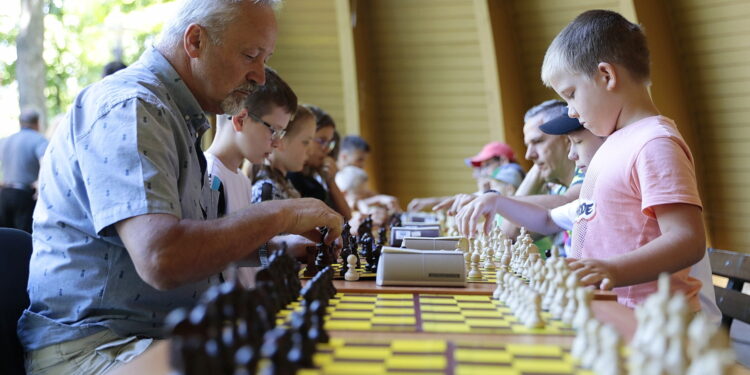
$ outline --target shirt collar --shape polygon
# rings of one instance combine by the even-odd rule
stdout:
[[[142,62],[164,85],[178,107],[184,118],[193,128],[199,135],[211,127],[204,112],[197,101],[195,97],[186,85],[183,80],[170,63],[154,46],[148,48],[140,58]]]

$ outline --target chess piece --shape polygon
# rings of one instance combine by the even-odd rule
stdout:
[[[529,328],[540,328],[544,327],[544,322],[541,316],[541,295],[533,290],[529,295],[529,308],[526,312],[526,318],[524,321],[525,326]]]
[[[344,276],[346,281],[355,281],[359,280],[360,275],[356,268],[356,258],[354,255],[350,255],[347,257],[348,269]]]
[[[480,264],[480,256],[479,252],[474,252],[471,256],[471,269],[468,276],[472,279],[481,279],[482,276],[479,264]]]
[[[572,323],[573,327],[579,330],[583,329],[586,322],[590,320],[593,316],[591,309],[591,302],[593,298],[593,293],[590,289],[586,288],[577,288],[576,290],[577,308],[576,313],[573,319]]]
[[[608,325],[603,325],[599,332],[599,339],[600,349],[599,354],[594,361],[593,368],[594,372],[598,375],[620,375],[625,373],[620,358],[620,348],[621,340],[619,335],[615,329]]]
[[[495,271],[494,255],[494,251],[490,245],[487,246],[487,247],[485,259],[484,268],[489,271]]]

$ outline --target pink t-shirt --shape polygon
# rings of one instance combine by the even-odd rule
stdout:
[[[684,203],[703,207],[698,192],[692,155],[671,119],[661,116],[653,116],[629,125],[611,134],[594,156],[587,171],[580,195],[581,204],[573,229],[572,257],[606,259],[636,250],[661,235],[652,207],[664,204]],[[688,276],[689,267],[671,275],[671,288],[684,292],[693,311],[701,310],[697,295],[701,286],[701,282]],[[656,281],[625,287],[615,288],[620,303],[633,307],[643,302],[646,297],[657,290]]]

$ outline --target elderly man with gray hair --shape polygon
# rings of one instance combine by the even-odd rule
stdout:
[[[54,136],[42,164],[39,203],[35,212],[34,251],[30,265],[29,294],[31,304],[19,320],[18,335],[27,353],[27,371],[32,374],[103,373],[142,353],[156,339],[165,337],[164,317],[174,308],[193,305],[206,289],[221,282],[221,271],[234,261],[259,262],[259,248],[271,250],[285,242],[293,255],[300,255],[311,242],[321,240],[316,227],[325,226],[331,229],[324,240],[329,243],[341,233],[342,217],[316,199],[279,200],[261,203],[217,220],[218,191],[212,190],[205,173],[206,162],[199,145],[200,136],[210,126],[204,112],[235,114],[254,87],[265,83],[264,66],[275,47],[277,29],[272,0],[186,0],[155,46],[149,49],[133,65],[82,90]],[[279,233],[293,234],[278,238]]]

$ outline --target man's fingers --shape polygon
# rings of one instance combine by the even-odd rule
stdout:
[[[454,198],[451,198],[443,200],[436,205],[432,207],[432,210],[435,211],[443,210],[449,207],[453,204]]]

